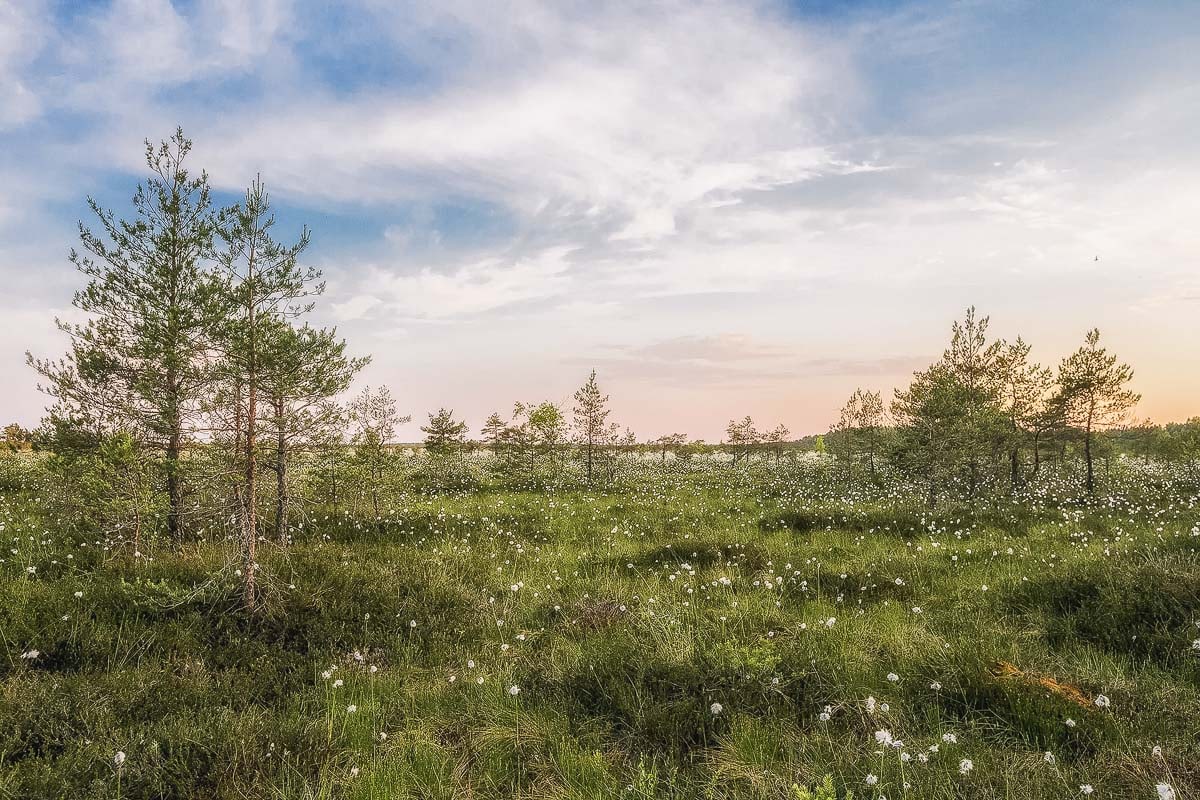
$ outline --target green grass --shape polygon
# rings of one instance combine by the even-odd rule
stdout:
[[[827,781],[824,797],[953,798],[1074,797],[1088,783],[1099,797],[1156,797],[1155,784],[1171,783],[1180,798],[1200,798],[1200,544],[1196,498],[1120,499],[1090,508],[1038,499],[928,512],[905,502],[819,491],[784,474],[752,477],[696,473],[605,492],[481,492],[463,495],[395,497],[384,519],[314,513],[288,549],[262,544],[263,610],[251,618],[240,611],[238,582],[225,540],[148,548],[140,559],[115,541],[59,523],[34,494],[11,491],[0,503],[5,548],[0,570],[0,797],[114,798],[134,798],[803,798]],[[1084,705],[1037,682],[1044,676],[1078,691]],[[1025,677],[997,677],[997,661],[1015,665]],[[877,731],[904,744],[881,747]]]

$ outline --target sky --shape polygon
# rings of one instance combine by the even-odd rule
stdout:
[[[488,412],[546,398],[570,408],[572,393],[594,368],[617,421],[646,438],[676,431],[717,442],[730,418],[750,415],[765,429],[784,422],[796,435],[825,430],[856,386],[890,392],[942,353],[952,321],[974,304],[999,338],[1025,337],[1041,362],[1055,366],[1095,325],[1107,345],[1135,368],[1140,417],[1169,422],[1200,412],[1200,2],[1040,2],[641,1],[357,0],[335,4],[297,0],[113,0],[104,2],[0,0],[0,369],[0,418],[35,425],[46,402],[23,355],[56,356],[67,346],[53,318],[77,319],[70,297],[83,283],[66,259],[91,196],[121,215],[144,172],[143,139],[166,139],[179,124],[195,143],[190,165],[207,171],[221,201],[233,201],[261,173],[285,234],[313,230],[307,258],[328,280],[313,322],[336,326],[354,353],[373,356],[358,385],[387,384],[413,422],[398,437],[413,441],[426,414],[445,405],[477,430]]]

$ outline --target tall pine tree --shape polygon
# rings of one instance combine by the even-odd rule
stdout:
[[[159,455],[167,497],[167,530],[173,540],[181,537],[183,510],[182,455],[198,419],[200,402],[210,383],[205,357],[213,319],[219,311],[206,270],[218,224],[205,174],[192,175],[184,165],[192,145],[179,128],[171,138],[157,147],[146,141],[145,160],[151,176],[135,189],[132,218],[121,220],[91,197],[87,201],[98,222],[96,231],[79,223],[82,253],[72,250],[69,261],[89,280],[85,288],[75,294],[72,304],[89,317],[83,324],[57,323],[71,340],[68,355],[57,361],[26,358],[48,383],[43,388],[59,400],[54,414],[90,421],[96,428],[129,431]]]

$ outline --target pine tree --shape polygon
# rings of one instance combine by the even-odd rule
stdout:
[[[1058,370],[1058,398],[1066,423],[1082,430],[1084,439],[1084,451],[1086,466],[1086,486],[1089,496],[1095,496],[1095,481],[1093,461],[1094,431],[1105,429],[1121,421],[1140,399],[1140,395],[1124,388],[1133,379],[1133,370],[1099,345],[1100,333],[1098,329],[1093,329],[1086,334],[1085,345],[1062,361]]]
[[[374,392],[367,386],[352,403],[350,409],[350,417],[355,429],[351,442],[355,449],[355,458],[365,473],[375,517],[380,519],[382,508],[382,485],[392,458],[389,445],[394,436],[396,426],[409,422],[412,417],[399,415],[393,397],[386,386],[382,386]]]
[[[926,370],[915,373],[912,381],[906,389],[896,391],[891,410],[898,426],[898,441],[897,459],[901,467],[924,478],[929,507],[936,505],[939,487],[949,482],[953,474],[957,444],[954,433],[961,427],[962,407],[965,393],[962,384],[955,380],[944,363],[936,363]]]
[[[484,445],[492,449],[494,454],[501,445],[505,428],[507,424],[498,412],[493,412],[487,418],[481,430],[481,435]]]
[[[746,416],[740,421],[730,420],[726,428],[727,444],[733,453],[735,466],[742,459],[748,460],[751,452],[761,441],[761,435],[757,430],[751,416]]]
[[[957,385],[961,413],[948,419],[950,425],[943,433],[948,434],[954,446],[953,454],[965,473],[968,494],[974,497],[979,487],[983,465],[997,449],[996,444],[1003,436],[1003,416],[1000,411],[1001,372],[1000,367],[1001,341],[988,341],[989,318],[976,319],[974,306],[968,308],[963,322],[954,321],[950,347],[944,352],[942,361],[946,376]]]
[[[774,458],[777,460],[782,456],[784,443],[787,443],[790,431],[782,422],[771,431],[765,437],[772,449]]]
[[[976,319],[974,307],[967,309],[965,321],[953,323],[951,342],[940,360],[925,371],[916,373],[908,389],[897,391],[891,408],[898,424],[898,462],[925,475],[930,491],[930,503],[935,502],[938,484],[962,484],[968,496],[975,497],[984,479],[984,467],[996,466],[1009,430],[1001,407],[1001,342],[987,339],[988,318]]]
[[[883,401],[880,393],[867,391],[860,388],[854,392],[840,411],[839,421],[832,431],[830,439],[835,451],[844,456],[847,472],[852,472],[854,464],[862,454],[867,462],[870,474],[875,475],[880,432],[886,421]]]
[[[127,430],[160,454],[168,498],[167,527],[171,539],[178,540],[182,532],[183,494],[181,459],[200,412],[199,406],[210,380],[204,358],[216,308],[206,270],[218,222],[211,203],[207,175],[192,176],[184,164],[193,144],[179,131],[156,148],[146,141],[145,160],[152,176],[135,189],[132,220],[120,220],[91,197],[87,201],[99,224],[99,233],[79,224],[82,253],[72,250],[69,260],[89,281],[75,296],[72,304],[90,317],[84,324],[57,323],[70,338],[70,352],[60,361],[26,359],[49,383],[44,389],[59,401],[54,416],[82,420],[96,429]]]
[[[464,445],[465,437],[468,427],[466,423],[454,420],[452,411],[441,407],[437,413],[428,415],[429,420],[428,425],[421,426],[420,430],[426,434],[425,444],[426,450],[432,454],[441,456],[452,454],[461,450]]]
[[[596,449],[601,443],[604,436],[606,420],[611,411],[607,408],[608,396],[602,395],[596,381],[596,371],[592,370],[586,383],[575,393],[574,422],[577,443],[582,447],[586,470],[586,479],[590,485],[593,478],[593,464]]]
[[[271,234],[276,221],[270,210],[269,198],[260,179],[256,179],[247,191],[243,202],[230,209],[218,233],[225,247],[218,257],[220,267],[215,292],[224,314],[215,327],[214,340],[222,355],[217,367],[219,376],[235,388],[228,397],[237,405],[231,417],[236,427],[233,438],[239,479],[235,494],[241,526],[244,602],[249,609],[255,605],[257,521],[258,423],[267,367],[265,362],[270,336],[280,335],[288,326],[285,320],[309,312],[313,306],[306,298],[323,292],[319,270],[300,266],[299,258],[309,243],[308,229],[303,230],[297,242],[290,246],[280,245]]]
[[[1041,428],[1047,405],[1048,393],[1052,380],[1052,372],[1039,364],[1029,362],[1030,346],[1019,337],[1016,341],[1003,347],[997,361],[997,366],[1000,377],[1000,402],[1009,427],[1008,445],[1011,489],[1015,491],[1021,483],[1020,466],[1020,449],[1025,441],[1032,440],[1035,450],[1042,432]]]
[[[682,433],[674,433],[661,436],[652,443],[660,449],[660,460],[662,464],[665,464],[667,452],[676,450],[684,445],[687,441],[687,435]]]
[[[288,473],[291,454],[300,448],[315,448],[324,453],[328,459],[339,458],[347,413],[334,399],[349,387],[355,375],[369,362],[369,358],[352,358],[346,355],[346,342],[336,337],[336,330],[303,325],[298,327],[280,320],[265,338],[263,388],[267,404],[266,425],[274,445],[269,467],[275,474],[276,489],[275,494],[274,537],[277,542],[286,543],[290,500]],[[339,455],[331,455],[329,450],[337,450]]]

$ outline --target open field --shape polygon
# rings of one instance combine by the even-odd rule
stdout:
[[[4,545],[0,589],[0,797],[344,798],[461,797],[799,798],[828,779],[840,797],[937,798],[1154,797],[1161,782],[1182,798],[1200,798],[1200,514],[1196,496],[1127,461],[1097,504],[1075,502],[1075,487],[1050,476],[1023,497],[927,510],[901,492],[832,482],[820,462],[756,462],[736,470],[702,460],[689,466],[651,464],[605,491],[481,489],[471,493],[407,493],[391,499],[383,515],[309,508],[290,548],[260,544],[262,606],[256,615],[240,613],[240,582],[223,532],[214,527],[196,544],[153,547],[137,558],[128,543],[56,521],[34,466],[0,500]]]

